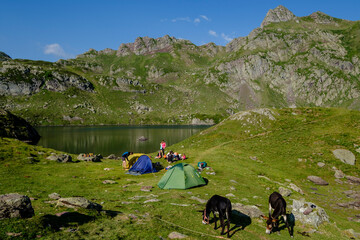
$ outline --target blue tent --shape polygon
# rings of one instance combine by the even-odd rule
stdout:
[[[154,168],[153,167],[151,160],[147,155],[144,155],[140,156],[134,165],[129,169],[128,174],[137,175],[139,175],[149,173],[157,172],[158,171]]]

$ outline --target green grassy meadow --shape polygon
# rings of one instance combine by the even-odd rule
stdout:
[[[31,197],[36,216],[29,219],[6,219],[0,221],[0,239],[166,239],[173,230],[187,235],[189,239],[213,239],[220,236],[220,229],[214,230],[212,225],[201,225],[201,213],[197,210],[204,210],[205,204],[193,199],[194,197],[207,200],[214,194],[223,195],[232,193],[235,197],[228,197],[233,204],[256,205],[266,214],[268,206],[268,197],[273,191],[277,191],[282,184],[286,185],[290,182],[301,188],[305,195],[293,191],[292,195],[285,198],[289,207],[294,199],[304,198],[325,209],[331,221],[321,224],[317,229],[296,221],[293,235],[297,239],[349,239],[353,237],[346,229],[353,229],[360,233],[360,223],[347,220],[360,214],[360,210],[339,208],[335,203],[351,201],[342,193],[347,190],[360,191],[360,185],[348,184],[344,178],[342,184],[335,181],[333,166],[341,170],[347,175],[360,177],[360,153],[356,152],[360,144],[360,113],[356,111],[328,108],[301,108],[293,109],[272,110],[274,120],[260,113],[234,115],[234,120],[230,118],[198,134],[167,148],[185,154],[190,158],[184,161],[194,166],[200,161],[205,161],[215,170],[216,175],[201,174],[209,181],[206,186],[183,190],[162,190],[157,187],[157,183],[166,171],[138,176],[127,175],[121,166],[121,161],[104,159],[100,162],[57,163],[46,159],[55,150],[29,145],[13,139],[0,139],[0,194],[12,193],[16,192]],[[282,229],[279,234],[266,235],[264,219],[254,218],[242,229],[234,224],[231,239],[290,239],[287,229]],[[58,193],[63,197],[82,196],[103,206],[103,212],[80,209],[71,209],[58,206],[47,196],[54,192]],[[354,153],[357,159],[355,166],[347,165],[336,159],[331,151],[338,148],[345,148]],[[306,179],[310,175],[318,176],[329,182],[328,186],[315,185]],[[151,193],[140,191],[141,186],[153,186]],[[117,184],[103,184],[103,180],[115,180]],[[54,215],[65,211],[72,213],[61,217]],[[20,237],[11,237],[6,233],[21,233]],[[154,152],[151,156],[153,162],[157,162]],[[317,166],[318,162],[326,163],[324,167]],[[158,199],[158,202],[144,202],[151,199]],[[165,160],[161,160],[163,167],[168,165]],[[235,116],[242,116],[236,121]],[[107,172],[104,168],[112,169]]]

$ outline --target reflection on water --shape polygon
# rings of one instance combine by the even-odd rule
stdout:
[[[112,154],[118,155],[126,151],[148,153],[158,151],[160,143],[163,138],[167,143],[167,145],[171,145],[181,141],[209,127],[207,126],[97,126],[95,127],[37,127],[36,129],[41,136],[41,138],[37,145],[76,154],[83,153],[90,153],[101,154],[105,156]],[[149,139],[146,141],[139,141],[138,139],[143,136]]]

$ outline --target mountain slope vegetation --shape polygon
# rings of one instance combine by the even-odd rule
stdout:
[[[244,222],[239,214],[239,206],[250,206],[258,209],[266,216],[268,209],[268,196],[274,191],[284,188],[291,190],[291,195],[284,197],[288,204],[287,210],[294,213],[291,206],[294,202],[303,199],[316,205],[316,209],[323,208],[329,218],[329,222],[323,222],[317,227],[296,219],[294,230],[295,239],[346,239],[359,237],[358,223],[360,211],[356,205],[360,191],[359,179],[360,115],[358,111],[329,108],[303,108],[291,109],[287,108],[282,110],[268,109],[240,112],[212,127],[175,145],[169,146],[172,150],[185,153],[189,158],[183,161],[194,166],[201,161],[206,161],[216,174],[207,174],[207,169],[200,174],[209,181],[206,186],[183,190],[161,190],[156,186],[165,171],[137,176],[124,174],[119,161],[107,159],[100,162],[56,163],[45,158],[57,151],[27,144],[6,138],[0,140],[0,174],[2,178],[0,193],[16,192],[30,196],[36,215],[29,219],[7,219],[0,221],[0,239],[13,238],[6,233],[21,233],[21,238],[33,238],[40,236],[45,239],[144,239],[167,238],[169,234],[175,231],[187,235],[189,239],[212,239],[220,234],[220,229],[213,230],[213,222],[210,226],[201,224],[201,213],[197,211],[204,209],[205,201],[215,194],[227,196],[231,201],[235,210],[232,220],[231,239],[289,239],[286,228],[280,228],[280,234],[266,235],[264,219],[257,217],[252,217]],[[54,192],[64,197],[81,196],[103,205],[103,211],[66,208],[59,205],[47,196]],[[335,157],[332,151],[337,149],[345,149],[351,151],[357,159],[354,165],[345,164]],[[307,176],[319,176],[329,185],[317,185],[308,180]],[[152,186],[151,192],[144,192],[139,189],[146,186]],[[103,180],[114,180],[117,184],[103,184]],[[68,212],[68,217],[59,217],[55,214]],[[343,176],[336,176],[336,171],[342,171]],[[160,160],[163,166],[167,166],[166,160]],[[297,190],[292,189],[295,184]]]
[[[197,46],[189,41],[168,36],[158,38],[140,37],[133,43],[121,44],[117,50],[109,49],[98,51],[92,49],[74,59],[60,60],[55,63],[27,60],[4,58],[0,62],[0,106],[16,114],[37,125],[120,124],[210,124],[217,123],[238,111],[263,107],[301,107],[306,106],[341,107],[359,110],[360,44],[360,21],[351,21],[334,18],[318,11],[306,17],[297,17],[284,7],[280,6],[269,11],[260,27],[253,30],[248,36],[236,38],[225,46],[218,46],[212,43]]]

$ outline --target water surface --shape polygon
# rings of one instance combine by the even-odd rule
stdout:
[[[150,153],[159,150],[160,142],[164,139],[168,146],[179,142],[209,127],[207,126],[115,126],[67,127],[58,126],[54,127],[37,127],[36,129],[41,136],[41,138],[37,145],[76,154],[83,153],[88,153],[101,154],[105,156],[112,154],[119,156],[123,152],[128,151],[146,153]],[[139,141],[138,139],[143,136],[146,137],[148,141]]]

